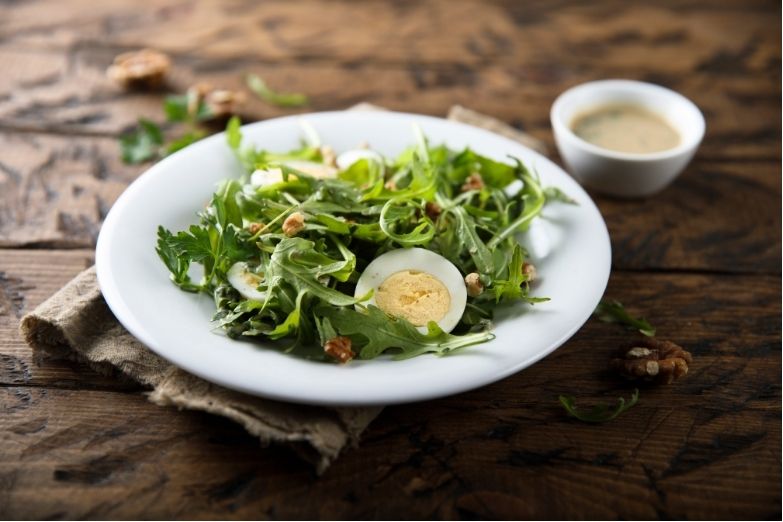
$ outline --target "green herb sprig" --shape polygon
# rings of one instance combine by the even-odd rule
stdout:
[[[455,151],[442,146],[431,146],[422,135],[410,149],[381,163],[364,159],[326,178],[316,178],[296,168],[304,162],[326,168],[321,148],[311,144],[283,153],[256,148],[243,140],[238,117],[229,120],[225,140],[245,171],[242,177],[223,182],[196,224],[176,233],[159,227],[156,249],[174,283],[183,290],[208,294],[216,304],[215,322],[232,338],[285,341],[284,349],[299,349],[325,342],[336,335],[350,338],[357,357],[370,360],[385,353],[399,359],[430,353],[443,356],[493,338],[490,328],[495,307],[505,303],[538,303],[546,298],[530,295],[529,282],[522,268],[528,255],[513,236],[526,228],[548,202],[545,190],[523,164],[498,162],[469,149]],[[403,318],[394,318],[365,301],[369,296],[354,296],[356,282],[368,263],[388,250],[413,247],[430,249],[452,262],[463,275],[479,272],[484,292],[469,298],[465,313],[454,331],[446,333],[432,321],[424,333]],[[228,273],[237,262],[245,263],[260,280],[256,291],[264,296],[262,300],[246,299],[229,282]],[[260,186],[249,183],[256,169],[279,172],[280,180]],[[285,234],[284,224],[296,212],[304,223],[292,238]],[[463,191],[466,178],[479,174],[484,184],[475,190]],[[511,197],[502,190],[517,179],[524,188]],[[189,275],[192,264],[203,266],[203,277],[193,281]],[[426,213],[433,205],[440,209],[436,216]],[[324,359],[322,350],[307,356]]]
[[[596,308],[594,313],[599,320],[610,323],[617,323],[625,326],[630,329],[638,330],[642,334],[649,337],[655,337],[656,330],[645,318],[637,318],[628,313],[622,304],[618,301],[614,300],[610,301],[606,300],[602,300]]]
[[[639,395],[639,390],[635,389],[629,401],[627,401],[622,397],[618,398],[617,404],[613,406],[605,404],[597,405],[585,411],[579,409],[576,405],[576,401],[574,397],[569,395],[563,395],[559,396],[559,402],[571,416],[583,422],[592,423],[601,423],[611,421],[638,403]]]
[[[288,108],[300,107],[309,104],[309,99],[306,95],[299,93],[279,93],[270,88],[264,80],[259,76],[255,74],[248,74],[246,77],[246,84],[248,88],[262,100],[270,104],[281,107]]]

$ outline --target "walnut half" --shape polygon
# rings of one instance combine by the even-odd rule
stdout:
[[[692,361],[692,355],[674,342],[646,338],[618,352],[617,356],[610,361],[610,367],[625,377],[632,379],[642,379],[664,384],[670,384],[688,373],[688,366]]]
[[[107,69],[106,73],[109,78],[124,87],[129,88],[152,88],[160,86],[171,65],[171,61],[166,54],[150,49],[143,49],[138,51],[123,53],[115,57],[113,64]]]

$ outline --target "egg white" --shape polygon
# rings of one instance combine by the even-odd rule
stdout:
[[[440,320],[436,321],[439,327],[446,332],[453,330],[459,322],[464,312],[467,298],[467,293],[463,277],[458,268],[444,257],[432,251],[420,248],[411,248],[394,250],[381,255],[372,261],[361,275],[357,283],[354,296],[360,298],[366,295],[370,290],[374,290],[373,295],[386,279],[395,273],[406,270],[414,270],[426,273],[440,281],[450,294],[450,302],[448,311]],[[374,294],[365,304],[377,305]],[[420,332],[427,333],[427,325],[416,327]]]
[[[262,301],[266,301],[266,293],[257,290],[258,285],[263,281],[263,277],[251,271],[246,262],[238,262],[233,264],[227,273],[228,282],[246,299]]]
[[[336,161],[337,167],[341,170],[345,170],[351,167],[353,164],[362,159],[366,159],[377,162],[378,164],[383,165],[385,159],[378,152],[368,149],[353,149],[342,153],[336,157]]]
[[[336,177],[338,170],[332,166],[320,163],[302,160],[292,160],[283,163],[288,167],[302,172],[315,178],[322,179],[332,178]],[[258,169],[251,174],[250,181],[251,185],[255,187],[261,187],[281,182],[283,181],[283,174],[282,169],[275,167],[271,167],[267,169]]]

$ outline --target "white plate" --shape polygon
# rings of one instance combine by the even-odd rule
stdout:
[[[433,145],[443,143],[456,150],[468,146],[495,159],[509,161],[506,155],[514,155],[539,173],[544,185],[555,185],[579,202],[578,207],[557,203],[546,208],[543,217],[523,240],[533,253],[540,278],[532,293],[550,297],[551,301],[530,307],[522,304],[497,319],[494,340],[445,357],[426,355],[399,362],[381,358],[368,361],[354,361],[344,366],[302,360],[253,343],[230,340],[215,330],[210,321],[215,305],[209,297],[182,292],[169,281],[168,272],[154,251],[158,224],[177,231],[197,222],[195,213],[205,205],[219,180],[241,174],[222,133],[195,144],[153,166],[125,191],[108,214],[98,240],[96,258],[98,279],[105,299],[120,322],[145,345],[174,364],[209,381],[247,393],[294,402],[330,405],[363,405],[400,403],[434,398],[469,390],[504,378],[536,362],[570,338],[588,318],[603,294],[610,271],[610,244],[606,226],[594,203],[576,182],[550,160],[510,140],[474,127],[427,116],[386,112],[329,112],[306,115],[306,120],[318,131],[323,141],[341,152],[366,141],[383,154],[393,155],[415,142],[411,124],[418,124]],[[243,126],[244,138],[269,150],[283,151],[298,147],[302,134],[297,117],[286,117]]]

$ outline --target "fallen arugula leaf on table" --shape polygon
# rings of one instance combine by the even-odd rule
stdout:
[[[635,329],[644,335],[650,337],[655,336],[656,330],[645,318],[636,318],[629,314],[621,303],[615,300],[610,301],[606,300],[602,300],[596,308],[594,312],[598,319],[604,322],[621,324],[631,329]]]
[[[138,164],[159,157],[163,143],[163,135],[159,126],[153,122],[140,117],[138,126],[135,130],[121,137],[120,140],[121,153],[123,162],[130,164]]]
[[[638,402],[639,396],[639,390],[635,389],[630,399],[627,403],[623,397],[619,398],[616,406],[613,410],[611,405],[602,404],[593,407],[586,411],[583,411],[577,408],[574,397],[569,395],[563,395],[559,396],[560,403],[571,416],[581,421],[591,423],[600,423],[610,421],[614,419],[632,407]]]
[[[270,88],[262,78],[254,74],[249,74],[246,78],[247,87],[260,98],[268,103],[281,107],[299,107],[309,103],[309,99],[306,95],[299,93],[279,93]]]

